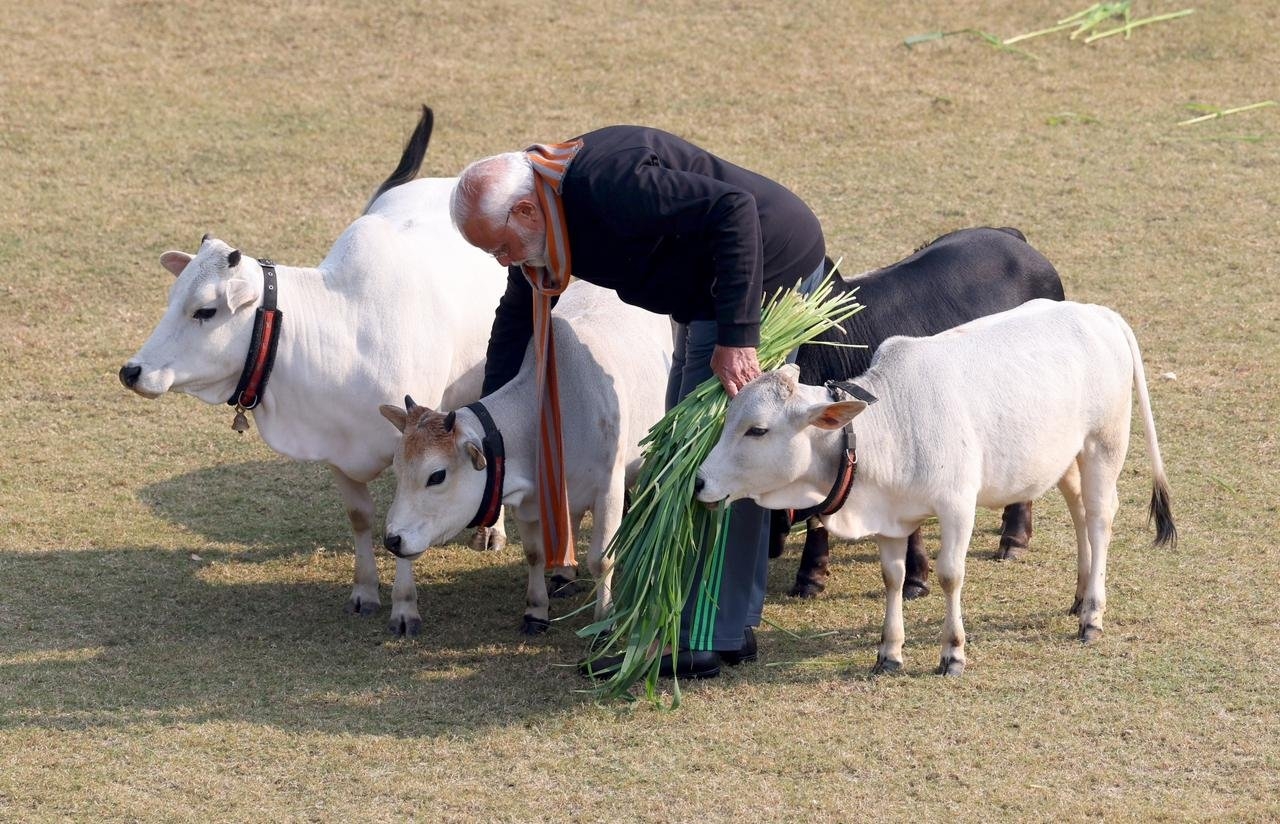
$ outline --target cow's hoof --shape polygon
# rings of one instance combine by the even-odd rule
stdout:
[[[1082,607],[1083,599],[1077,596],[1074,600],[1072,605],[1069,610],[1068,615],[1077,616],[1079,615]]]
[[[909,581],[904,583],[903,588],[903,598],[906,600],[913,600],[927,596],[930,590],[926,583],[915,581]]]
[[[553,598],[565,598],[577,595],[581,590],[581,588],[576,580],[559,574],[552,574],[549,579],[549,595]]]
[[[420,618],[401,618],[394,618],[388,623],[387,628],[388,632],[396,637],[419,637],[421,630],[422,622]]]
[[[871,671],[873,675],[890,675],[899,674],[902,669],[902,662],[886,658],[882,656],[878,656],[876,662]]]
[[[343,610],[345,614],[361,617],[370,617],[374,615],[379,611],[380,605],[378,601],[372,601],[353,596],[345,604]]]
[[[994,554],[994,559],[998,561],[1018,561],[1022,560],[1026,551],[1026,546],[1018,546],[1011,544],[1007,544],[1002,542]]]
[[[1102,628],[1096,625],[1082,625],[1079,630],[1079,640],[1083,643],[1088,644],[1097,640],[1102,635]]]
[[[805,599],[810,599],[815,598],[825,590],[825,584],[812,581],[805,581],[797,580],[789,592],[789,596]]]
[[[964,660],[949,656],[942,656],[936,674],[949,677],[958,677],[963,674],[966,664]]]
[[[486,527],[478,527],[472,537],[470,546],[477,551],[489,551],[494,552],[502,550],[506,544],[506,537],[492,528]]]
[[[526,615],[522,617],[521,634],[528,636],[535,636],[544,634],[550,629],[550,621],[532,616]]]

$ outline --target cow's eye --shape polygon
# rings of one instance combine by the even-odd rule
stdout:
[[[763,437],[768,431],[768,429],[760,426],[753,426],[746,430],[745,435],[747,437]]]
[[[441,484],[445,480],[446,474],[446,470],[442,469],[431,474],[427,480],[426,485],[428,487]]]
[[[199,321],[204,321],[210,319],[215,315],[217,310],[215,307],[197,309],[193,314],[192,317]]]

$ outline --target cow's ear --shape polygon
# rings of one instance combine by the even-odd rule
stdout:
[[[866,402],[859,400],[849,400],[830,403],[817,404],[810,408],[808,414],[808,421],[810,425],[827,430],[835,430],[841,428],[869,406]]]
[[[178,251],[167,251],[160,256],[160,262],[163,267],[176,277],[180,276],[183,271],[193,258],[193,256],[184,252]]]
[[[474,468],[479,471],[485,469],[487,465],[483,452],[474,440],[467,440],[465,447]]]
[[[226,285],[226,299],[228,307],[234,312],[248,304],[255,303],[259,297],[259,289],[248,280],[241,278],[231,278]]]
[[[407,412],[396,406],[384,404],[379,406],[379,411],[381,415],[389,421],[402,433],[403,433],[407,423]]]

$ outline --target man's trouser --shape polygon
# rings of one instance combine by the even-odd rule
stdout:
[[[728,533],[723,555],[714,561],[704,585],[702,557],[682,614],[680,640],[682,649],[736,651],[742,647],[745,628],[758,626],[761,619],[767,584],[769,513],[750,500],[740,500],[730,506]],[[667,393],[666,409],[670,409],[712,375],[710,363],[716,340],[716,321],[694,321],[687,324],[675,324],[675,346]],[[825,262],[800,283],[799,290],[807,295],[817,287],[825,273]]]

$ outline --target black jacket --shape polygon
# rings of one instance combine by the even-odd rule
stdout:
[[[717,343],[730,346],[758,346],[762,298],[781,288],[790,287],[817,268],[825,254],[824,238],[816,216],[797,196],[776,182],[727,162],[672,134],[646,127],[612,126],[580,136],[584,143],[563,180],[562,193],[574,277],[615,290],[623,301],[683,322],[714,319],[718,323]],[[519,267],[510,267],[507,289],[498,307],[488,349],[484,390],[486,395],[517,374],[531,335],[532,291]]]

